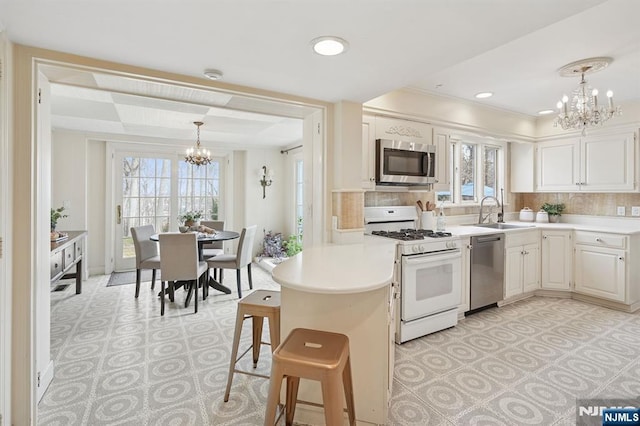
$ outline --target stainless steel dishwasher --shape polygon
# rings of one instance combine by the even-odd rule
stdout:
[[[504,235],[503,233],[471,237],[471,244],[470,288],[470,309],[474,310],[495,304],[499,301],[503,299],[504,275]]]

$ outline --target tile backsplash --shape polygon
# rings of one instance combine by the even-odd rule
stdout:
[[[545,202],[557,204],[558,203],[565,203],[565,209],[563,213],[568,214],[609,216],[616,216],[616,210],[617,206],[624,206],[626,209],[626,216],[631,216],[631,206],[640,206],[640,193],[530,193],[525,193],[521,194],[517,194],[516,200],[517,210],[528,207],[537,212]]]

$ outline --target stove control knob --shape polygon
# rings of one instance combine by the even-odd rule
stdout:
[[[450,241],[446,243],[446,247],[450,249],[454,249],[458,247],[457,246],[456,242],[452,241]]]

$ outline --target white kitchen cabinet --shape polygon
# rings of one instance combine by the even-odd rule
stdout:
[[[635,190],[635,148],[637,136],[636,132],[620,132],[539,143],[536,149],[537,175],[537,190],[554,192],[565,191],[574,192],[578,191],[591,192],[627,192]]]
[[[597,297],[624,303],[631,302],[626,298],[627,278],[627,269],[626,265],[628,253],[626,249],[628,245],[628,237],[623,235],[580,231],[576,231],[575,258],[575,291],[581,293]]]
[[[429,124],[387,117],[376,117],[375,124],[375,139],[386,139],[401,140],[409,142],[415,142],[427,144],[432,144],[433,139],[432,132],[432,128]]]
[[[459,308],[459,315],[470,310],[470,273],[471,251],[471,242],[470,237],[465,237],[460,240],[461,254],[461,263],[462,267],[461,276],[461,296]]]
[[[433,128],[433,142],[436,147],[436,168],[435,177],[436,181],[433,186],[434,191],[451,191],[452,161],[452,156],[450,143],[450,130],[442,128]]]
[[[539,232],[534,230],[515,233],[506,233],[505,238],[504,298],[508,299],[525,293],[532,292],[540,288],[540,255]]]
[[[535,191],[535,170],[534,163],[535,157],[534,153],[535,149],[535,145],[531,143],[510,143],[510,191],[517,193],[530,193]]]
[[[569,291],[571,288],[571,283],[573,274],[572,241],[572,231],[568,230],[542,230],[541,241],[541,288],[551,290],[562,290]]]
[[[366,190],[375,190],[375,117],[364,115],[362,125],[362,169],[362,188]]]

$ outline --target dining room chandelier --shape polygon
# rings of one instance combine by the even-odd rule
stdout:
[[[584,137],[587,132],[587,128],[601,125],[612,117],[621,115],[621,108],[613,104],[613,92],[609,89],[606,94],[608,99],[607,106],[598,104],[598,90],[588,85],[584,75],[605,69],[613,59],[604,57],[598,57],[573,62],[564,66],[558,70],[559,74],[564,77],[581,76],[581,80],[577,88],[573,90],[570,96],[564,95],[557,105],[559,112],[553,123],[556,128],[559,124],[565,130],[574,129],[581,130]]]
[[[207,165],[211,163],[211,152],[208,150],[201,147],[200,140],[200,127],[205,123],[198,121],[192,123],[197,126],[197,139],[195,147],[190,148],[186,149],[185,162],[196,166]]]

